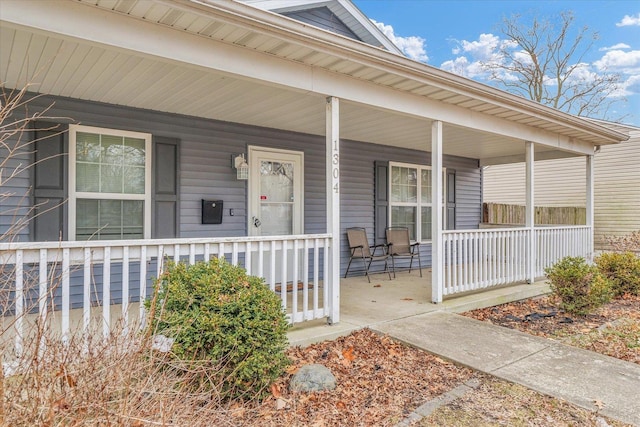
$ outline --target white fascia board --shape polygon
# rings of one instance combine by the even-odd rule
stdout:
[[[274,56],[183,32],[178,30],[74,2],[26,1],[9,1],[3,0],[1,21],[32,28],[38,31],[54,33],[75,39],[84,40],[168,61],[182,63],[186,66],[208,69],[230,74],[237,78],[260,81],[265,84],[283,86],[295,90],[327,96],[332,96],[377,108],[457,125],[537,143],[583,154],[593,154],[593,147],[591,143],[575,140],[561,135],[408,93]]]

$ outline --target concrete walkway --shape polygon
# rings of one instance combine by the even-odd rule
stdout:
[[[596,411],[600,407],[599,413],[618,420],[640,426],[640,365],[623,361],[588,351],[564,345],[554,341],[453,314],[439,311],[414,316],[374,325],[371,328],[449,360],[512,382],[520,384],[544,394],[560,398],[584,408]]]

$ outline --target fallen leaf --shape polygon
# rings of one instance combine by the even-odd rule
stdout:
[[[343,401],[339,401],[336,403],[336,407],[341,410],[342,410],[346,409],[346,405]]]
[[[413,298],[402,298],[403,301],[413,301]]]
[[[299,366],[291,365],[286,368],[286,372],[291,375],[292,375],[298,372],[300,368]]]
[[[276,401],[276,410],[281,410],[286,409],[287,405],[287,401],[283,399],[279,398]]]
[[[379,288],[383,285],[379,284],[376,284],[372,286],[375,288]]]
[[[274,398],[280,398],[282,395],[281,390],[279,385],[274,383],[274,384],[271,385],[271,392]]]
[[[594,400],[594,406],[595,406],[600,410],[605,406],[603,402],[600,400]]]
[[[349,347],[348,349],[343,351],[342,354],[345,359],[351,362],[352,361],[355,359],[354,350],[354,348],[353,347]]]

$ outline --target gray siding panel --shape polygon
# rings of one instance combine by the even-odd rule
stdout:
[[[326,7],[319,7],[321,8],[308,9],[308,10],[285,13],[283,15],[314,26],[360,41],[360,38],[354,33],[334,14]]]
[[[15,145],[20,143],[12,138],[6,141],[12,152],[11,156],[7,147],[0,147],[0,158],[3,163],[0,189],[0,241],[29,241],[29,231],[27,222],[19,224],[22,219],[27,219],[31,211],[30,172],[27,168],[9,179],[14,172],[28,165],[31,161],[30,147],[14,150]]]

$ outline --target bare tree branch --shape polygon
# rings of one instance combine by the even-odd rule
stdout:
[[[534,17],[528,25],[519,14],[503,20],[501,31],[508,41],[499,48],[499,60],[482,62],[483,67],[490,72],[491,79],[499,86],[512,93],[578,116],[587,116],[611,120],[621,120],[623,117],[609,117],[612,106],[617,103],[626,101],[623,97],[615,96],[620,87],[620,75],[603,70],[595,73],[583,60],[599,37],[597,33],[591,31],[585,26],[573,32],[574,16],[572,12],[568,11],[560,14],[556,21]]]

